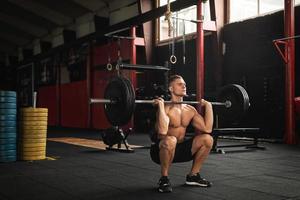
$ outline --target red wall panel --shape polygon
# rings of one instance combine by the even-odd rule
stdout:
[[[37,107],[44,108],[48,108],[48,125],[54,126],[58,125],[58,110],[57,93],[56,86],[46,86],[44,87],[40,87],[37,92]]]
[[[111,59],[111,63],[113,63],[117,61],[118,57],[117,53],[118,47],[117,42],[112,42],[114,43],[97,46],[95,47],[93,52],[94,52],[93,60],[94,66],[101,65],[106,65],[108,62],[108,57],[109,55]],[[121,40],[121,54],[122,60],[129,60],[130,58],[130,40],[123,40],[125,39]]]
[[[86,80],[84,81],[80,81],[64,84],[61,85],[61,125],[65,127],[84,128],[89,128],[88,125],[88,103],[87,88],[87,84]]]

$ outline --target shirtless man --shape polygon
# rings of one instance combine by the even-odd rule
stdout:
[[[163,98],[159,98],[154,101],[158,107],[156,124],[157,142],[151,146],[151,150],[150,151],[152,160],[161,165],[161,177],[158,184],[158,192],[171,192],[172,188],[168,176],[169,169],[172,162],[184,162],[194,160],[190,171],[186,177],[186,185],[194,185],[204,187],[210,187],[211,183],[200,176],[200,171],[203,163],[208,156],[213,144],[213,139],[211,135],[213,123],[213,112],[211,103],[202,99],[201,104],[204,109],[204,117],[201,116],[193,106],[185,104],[164,104]],[[170,76],[169,89],[171,96],[171,101],[177,102],[183,101],[183,98],[186,94],[186,84],[182,77],[178,75]],[[193,137],[189,139],[185,139],[186,129],[190,122],[195,128],[201,132],[201,134],[197,134]]]

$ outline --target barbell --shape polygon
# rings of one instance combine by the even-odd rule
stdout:
[[[113,78],[108,84],[104,92],[104,99],[99,99],[91,98],[88,103],[93,104],[100,103],[104,104],[104,108],[105,114],[109,122],[114,126],[121,126],[127,124],[130,120],[134,112],[135,108],[135,104],[153,104],[155,100],[135,100],[135,94],[134,89],[131,83],[128,79],[124,77],[119,76]],[[220,89],[218,93],[217,98],[218,102],[211,102],[213,106],[218,106],[217,112],[225,117],[229,117],[233,119],[239,119],[248,109],[250,105],[249,101],[249,97],[246,91],[242,86],[235,84],[230,84]],[[193,105],[197,104],[201,104],[201,102],[195,101],[184,101],[178,102],[168,101],[164,101],[165,104],[189,104]]]

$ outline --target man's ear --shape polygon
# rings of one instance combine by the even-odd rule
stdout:
[[[169,89],[170,92],[174,91],[173,90],[172,86],[170,86]]]

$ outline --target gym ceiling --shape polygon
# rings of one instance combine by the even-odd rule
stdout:
[[[125,16],[128,15],[133,15],[137,14],[137,4],[136,0],[127,0],[123,1],[111,0],[0,0],[0,62],[5,63],[6,58],[9,56],[13,56],[18,57],[18,52],[22,49],[33,49],[36,55],[35,43],[36,44],[43,41],[52,43],[52,47],[60,45],[58,41],[57,36],[64,30],[72,30],[76,32],[77,38],[93,33],[95,29],[93,21],[95,16],[110,18],[110,25],[118,22],[120,14],[124,18],[133,16]]]

